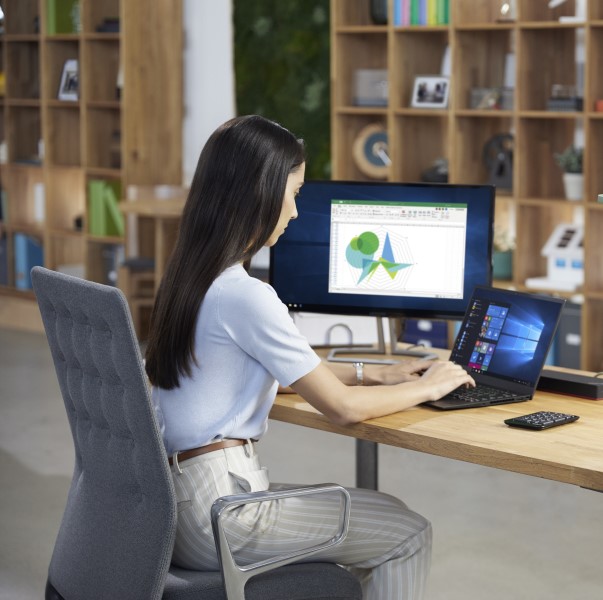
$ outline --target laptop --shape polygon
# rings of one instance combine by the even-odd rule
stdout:
[[[462,366],[476,380],[477,388],[458,388],[443,398],[425,403],[426,405],[445,410],[477,407],[525,401],[532,399],[566,300],[553,297],[482,286],[476,286],[468,306],[450,356],[450,360]]]

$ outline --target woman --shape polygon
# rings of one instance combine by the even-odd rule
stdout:
[[[297,330],[272,288],[247,274],[242,265],[264,246],[275,244],[290,220],[297,216],[295,199],[304,181],[305,163],[303,143],[281,126],[257,115],[231,119],[212,134],[201,154],[182,218],[178,240],[157,294],[146,357],[146,369],[153,387],[153,397],[170,461],[178,500],[179,516],[173,563],[188,569],[218,569],[218,563],[211,530],[210,506],[217,497],[244,491],[267,490],[271,485],[255,451],[254,441],[262,438],[277,389],[289,387],[335,423],[345,425],[398,411],[441,396],[472,379],[459,367],[448,362],[415,361],[392,366],[366,366],[363,375],[365,386],[355,386],[357,373],[351,365],[325,365]],[[349,567],[361,578],[366,598],[421,598],[430,562],[431,524],[397,499],[371,490],[352,490],[350,530],[345,542],[320,557]],[[251,562],[330,536],[338,519],[339,501],[300,498],[245,506],[228,525],[233,548],[239,561]]]

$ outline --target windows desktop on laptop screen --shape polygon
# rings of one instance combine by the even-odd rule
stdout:
[[[297,202],[299,217],[290,223],[285,233],[271,250],[270,281],[281,299],[291,310],[356,315],[462,318],[474,286],[491,284],[491,252],[494,193],[493,186],[309,181],[303,187]]]

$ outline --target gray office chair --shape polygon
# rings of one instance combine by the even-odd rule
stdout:
[[[315,562],[282,566],[311,555],[326,547],[340,543],[345,536],[349,514],[349,496],[342,487],[330,485],[284,491],[250,493],[218,499],[212,511],[215,540],[222,567],[220,572],[189,571],[170,566],[176,526],[176,501],[168,463],[150,399],[146,375],[124,295],[117,289],[36,267],[32,271],[32,280],[48,339],[75,446],[75,466],[67,503],[51,559],[46,591],[46,600],[90,600],[99,599],[242,600],[361,599],[360,584],[351,574],[335,564]],[[343,497],[340,527],[331,539],[307,550],[248,566],[238,567],[233,558],[221,524],[225,515],[239,504],[313,493],[335,492]]]

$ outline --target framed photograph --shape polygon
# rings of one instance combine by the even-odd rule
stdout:
[[[62,72],[58,95],[58,100],[71,101],[77,101],[79,96],[79,84],[78,63],[78,59],[69,59],[65,61]]]
[[[446,108],[448,103],[449,90],[450,84],[448,77],[437,75],[431,75],[427,76],[419,76],[415,77],[411,102],[411,107],[418,108]]]

